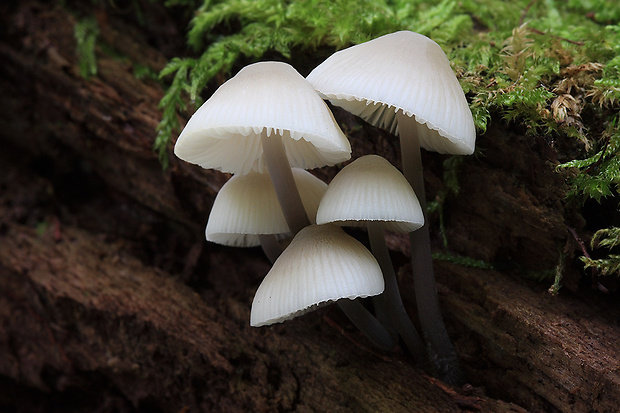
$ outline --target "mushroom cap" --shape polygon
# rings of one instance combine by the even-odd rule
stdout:
[[[340,227],[333,225],[311,225],[301,230],[275,262],[256,292],[251,309],[250,324],[255,327],[286,321],[314,309],[318,306],[344,298],[351,299],[381,294],[384,289],[384,282],[380,267],[374,257],[361,243],[345,233]]]
[[[260,245],[259,234],[284,234],[290,231],[277,198],[269,173],[251,172],[245,175],[236,175],[224,184],[218,193],[214,202],[205,231],[206,240],[223,245],[242,247],[251,247]],[[319,203],[327,187],[325,183],[307,171],[297,168],[292,168],[293,176],[298,188],[303,205],[312,222],[314,222]]]
[[[368,155],[359,158],[343,168],[334,178],[329,185],[319,205],[316,219],[318,224],[332,223],[348,226],[365,226],[367,221],[379,221],[383,223],[385,229],[399,232],[411,232],[421,227],[424,222],[424,216],[419,202],[411,186],[402,174],[388,160],[376,155]]]
[[[290,65],[280,62],[259,62],[243,68],[232,78],[219,87],[216,91],[191,117],[175,144],[174,152],[179,158],[206,168],[243,175],[252,170],[266,171],[261,142],[261,134],[264,130],[268,136],[282,136],[286,152],[291,166],[307,169],[335,164],[349,159],[351,151],[350,144],[338,126],[326,104],[308,82]]]
[[[420,138],[420,144],[423,148],[441,153],[462,154],[472,154],[475,146],[475,130],[472,115],[461,87],[450,66],[449,60],[439,45],[423,35],[409,31],[400,31],[336,52],[317,67],[306,77],[322,97],[375,125],[400,136],[396,114],[400,110],[409,117],[415,117]]]

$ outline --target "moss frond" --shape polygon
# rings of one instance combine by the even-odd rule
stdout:
[[[469,16],[457,10],[457,3],[452,0],[445,0],[437,5],[429,7],[422,2],[369,0],[320,0],[296,1],[274,0],[215,0],[205,2],[196,11],[188,33],[188,46],[200,55],[191,60],[192,64],[167,66],[161,74],[168,75],[181,68],[185,71],[188,96],[191,101],[196,101],[202,91],[217,74],[229,74],[234,64],[242,59],[257,60],[269,53],[276,53],[284,59],[290,59],[294,49],[311,53],[322,47],[339,49],[399,30],[409,29],[441,39],[450,44],[457,44],[464,34],[470,32],[473,24]],[[169,125],[177,125],[176,117],[180,107],[168,111],[168,105],[180,102],[177,98],[180,82],[169,87],[165,94],[175,95],[169,98],[164,97],[160,104],[164,112],[158,132],[156,147],[162,160],[167,157],[161,152],[167,150],[175,129]]]
[[[593,268],[597,270],[601,276],[613,275],[620,276],[620,255],[610,254],[607,258],[597,259],[593,259],[584,256],[580,257],[581,260],[584,264],[584,268]]]
[[[189,70],[196,65],[195,59],[184,59],[176,58],[171,60],[165,68],[160,73],[161,78],[174,74],[173,78],[168,89],[159,104],[159,108],[163,111],[162,118],[157,128],[157,135],[154,142],[154,150],[158,153],[160,161],[164,169],[169,165],[168,150],[170,136],[180,132],[181,126],[177,112],[186,110],[186,100],[183,96],[189,94],[188,75]]]
[[[613,196],[618,194],[618,188],[620,184],[620,131],[617,125],[618,117],[615,117],[607,126],[602,136],[601,148],[593,154],[583,159],[578,159],[569,161],[558,166],[559,169],[567,169],[571,168],[577,171],[571,181],[571,185],[569,191],[569,196],[575,196],[584,201],[590,198],[600,202],[603,197]]]
[[[562,143],[580,151],[574,160],[563,159],[557,170],[571,171],[567,183],[569,196],[582,201],[617,196],[620,182],[620,134],[616,120],[620,107],[620,10],[613,0],[547,0],[543,1],[445,0],[435,4],[420,0],[204,0],[198,8],[195,0],[166,0],[167,5],[194,7],[187,37],[189,57],[173,59],[160,75],[170,84],[160,103],[163,114],[155,144],[162,162],[167,162],[172,137],[180,132],[180,113],[184,118],[202,101],[205,88],[217,77],[220,81],[229,77],[236,64],[268,58],[292,60],[301,55],[314,57],[399,30],[410,30],[429,36],[440,44],[449,58],[469,101],[477,131],[483,135],[492,119],[502,119],[522,129],[530,138]],[[442,206],[440,202],[433,206],[440,212]]]
[[[97,74],[97,68],[95,50],[96,42],[99,30],[96,20],[91,17],[78,20],[74,27],[74,36],[76,40],[76,51],[78,58],[80,75],[86,79]]]
[[[468,267],[482,269],[494,269],[493,265],[483,260],[480,260],[469,257],[459,255],[455,255],[451,253],[445,252],[437,252],[433,254],[433,260],[444,261],[463,266]]]
[[[609,275],[613,275],[620,276],[620,255],[611,253],[609,253],[606,257],[598,259],[593,259],[589,257],[585,256],[580,257],[586,269],[591,268],[595,269],[599,274],[604,276]],[[606,229],[602,229],[596,232],[593,237],[591,243],[592,248],[605,248],[611,251],[620,245],[620,228],[616,227],[611,227]]]
[[[612,227],[607,229],[603,229],[596,232],[593,237],[591,243],[592,248],[598,247],[602,247],[610,249],[620,246],[620,228],[616,227]]]

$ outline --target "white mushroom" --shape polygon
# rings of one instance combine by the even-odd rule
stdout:
[[[206,239],[219,244],[240,247],[250,247],[262,245],[270,259],[275,260],[281,251],[274,238],[269,236],[274,235],[289,234],[290,230],[281,209],[272,183],[268,173],[251,172],[245,175],[236,175],[223,185],[215,199],[205,231]],[[325,183],[307,171],[299,168],[292,168],[293,175],[305,210],[312,224],[314,223],[319,203],[327,187]]]
[[[349,159],[351,150],[348,141],[336,123],[330,111],[316,92],[298,72],[288,64],[279,62],[261,62],[247,66],[219,88],[193,115],[178,138],[174,151],[179,158],[204,167],[237,174],[245,174],[253,170],[261,172],[269,171],[285,216],[292,231],[296,232],[309,223],[306,217],[290,171],[290,166],[307,169],[335,164]]]
[[[260,285],[253,300],[250,319],[250,324],[257,327],[285,321],[301,315],[318,307],[333,302],[337,302],[353,322],[376,344],[385,349],[391,349],[395,343],[387,331],[353,299],[378,295],[384,291],[384,282],[380,267],[374,257],[361,243],[345,233],[341,228],[335,225],[312,225],[301,230],[293,239],[289,246],[279,257]]]
[[[410,232],[422,227],[424,220],[422,210],[414,192],[410,185],[401,173],[385,159],[376,155],[368,155],[359,158],[343,168],[330,183],[321,201],[317,214],[317,224],[333,223],[345,226],[363,226],[367,228],[372,251],[382,270],[386,285],[385,292],[375,298],[377,318],[389,327],[395,327],[403,338],[405,343],[415,357],[421,361],[425,359],[425,347],[406,311],[402,302],[392,264],[384,237],[384,230],[403,232]]]
[[[462,89],[451,68],[448,59],[439,45],[427,37],[410,31],[398,31],[334,53],[310,73],[307,79],[324,98],[375,125],[398,135],[403,139],[411,139],[410,135],[416,132],[421,146],[428,150],[453,154],[472,154],[475,146],[475,130],[471,113]]]
[[[424,212],[426,208],[420,146],[440,153],[463,154],[472,154],[475,146],[475,130],[472,115],[461,87],[450,67],[450,63],[439,45],[425,36],[409,31],[398,31],[335,53],[311,72],[307,79],[321,95],[332,103],[360,116],[372,124],[388,130],[400,137],[403,173],[415,191]],[[440,314],[433,271],[428,228],[425,224],[420,230],[411,233],[412,251],[412,262],[418,309],[423,330],[428,340],[432,357],[438,360],[437,370],[450,370],[456,363],[456,356],[448,336]]]
[[[321,200],[317,215],[317,224],[332,223],[348,226],[366,226],[370,222],[380,223],[384,229],[400,232],[411,232],[421,227],[424,222],[423,214],[417,198],[412,188],[402,174],[385,159],[377,155],[367,155],[359,158],[343,168],[332,180]]]
[[[384,291],[384,283],[379,266],[372,254],[360,243],[336,225],[314,225],[305,228],[297,234],[288,247],[279,257],[260,285],[255,295],[252,305],[250,325],[259,326],[281,322],[298,316],[322,304],[336,301],[344,298],[351,299],[376,295]]]

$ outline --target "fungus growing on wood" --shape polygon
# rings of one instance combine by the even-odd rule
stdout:
[[[384,231],[410,232],[422,227],[424,220],[420,205],[412,188],[402,174],[384,158],[376,155],[368,155],[359,158],[343,168],[330,183],[321,201],[317,214],[317,224],[333,223],[344,226],[363,226],[367,229],[372,252],[380,265],[385,281],[385,293],[375,297],[377,318],[387,326],[396,328],[414,357],[420,361],[426,361],[425,346],[410,319],[401,300],[396,278],[384,236]]]
[[[400,31],[336,52],[311,72],[307,79],[324,98],[373,124],[400,136],[403,173],[415,191],[425,214],[426,205],[420,147],[441,153],[462,154],[472,154],[475,146],[475,132],[472,115],[461,87],[450,67],[449,61],[439,45],[425,36],[409,31]],[[430,347],[431,357],[437,361],[435,368],[442,377],[450,377],[456,364],[456,356],[441,318],[433,272],[428,228],[426,224],[419,230],[411,233],[412,249],[412,262],[417,304],[423,331]]]
[[[260,285],[253,300],[250,319],[250,324],[257,327],[285,321],[332,302],[337,302],[354,324],[381,348],[390,349],[396,344],[390,334],[354,299],[378,295],[384,291],[384,282],[381,270],[375,258],[361,243],[345,233],[341,228],[335,225],[313,225],[305,228],[294,237],[290,244],[278,258]]]
[[[246,174],[253,170],[260,172],[269,172],[285,217],[291,230],[295,233],[309,223],[291,173],[291,166],[307,169],[335,164],[349,159],[351,150],[349,142],[336,123],[329,109],[313,88],[296,70],[286,63],[276,62],[260,62],[245,67],[223,85],[194,113],[177,140],[174,151],[179,158],[206,168],[215,169],[236,174]]]
[[[272,182],[268,173],[261,173],[253,171],[245,175],[235,175],[222,186],[215,199],[205,231],[206,239],[219,244],[240,247],[250,247],[262,245],[268,257],[274,261],[282,250],[274,236],[289,234],[290,230],[287,224],[278,201]],[[291,168],[306,213],[312,223],[315,223],[316,212],[320,201],[327,187],[325,183],[305,170],[298,168]]]

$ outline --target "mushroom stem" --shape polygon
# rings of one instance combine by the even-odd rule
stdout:
[[[263,251],[271,263],[273,264],[275,261],[283,251],[282,247],[274,234],[260,234],[259,238]]]
[[[266,129],[262,130],[261,135],[262,147],[266,162],[276,193],[279,202],[290,230],[296,235],[302,229],[311,224],[307,216],[296,185],[281,136],[274,132],[271,136],[267,136]]]
[[[371,342],[383,350],[392,350],[396,345],[397,341],[397,337],[387,330],[385,326],[378,320],[357,300],[341,299],[338,302],[340,308],[355,326],[366,335]],[[263,250],[272,264],[273,264],[278,257],[283,251],[281,244],[277,241],[275,235],[261,235],[259,236]],[[422,344],[422,353],[424,348]]]
[[[419,229],[410,233],[411,247],[411,258],[417,307],[423,334],[427,342],[429,357],[434,363],[435,373],[447,381],[456,381],[458,374],[456,354],[449,337],[441,316],[433,268],[428,222],[426,210],[426,201],[423,176],[423,169],[416,121],[399,110],[397,113],[399,130],[403,173],[411,185],[419,200],[424,216],[424,225]]]
[[[418,363],[422,364],[426,364],[426,353],[424,344],[416,329],[408,315],[401,298],[396,277],[384,236],[382,223],[373,221],[367,223],[368,234],[372,252],[381,268],[385,282],[385,291],[376,297],[376,301],[383,310],[379,311],[378,314],[385,312],[389,316],[388,325],[393,325],[401,336],[406,345]]]
[[[356,327],[365,334],[368,339],[376,346],[386,351],[393,350],[397,343],[397,337],[393,335],[357,300],[345,298],[337,301],[340,308]]]

